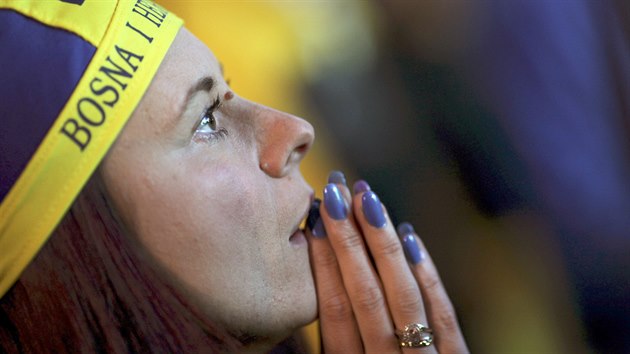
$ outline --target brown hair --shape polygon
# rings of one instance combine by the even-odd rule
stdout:
[[[143,261],[124,234],[108,203],[100,177],[95,173],[48,241],[14,286],[0,301],[0,352],[167,352],[171,353],[210,352],[236,352],[242,345],[222,329],[202,319]]]

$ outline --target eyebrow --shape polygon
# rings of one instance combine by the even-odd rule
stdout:
[[[177,115],[177,119],[171,120],[164,125],[163,130],[165,132],[171,131],[173,129],[182,122],[183,118],[186,114],[186,111],[190,108],[191,101],[197,92],[203,91],[210,92],[213,88],[215,84],[215,80],[209,76],[204,76],[199,79],[191,86],[186,95],[182,105],[179,109],[179,113]]]
[[[186,107],[194,94],[200,91],[205,91],[210,92],[214,86],[215,82],[213,78],[208,76],[200,78],[192,87],[191,87],[186,96],[185,105]]]

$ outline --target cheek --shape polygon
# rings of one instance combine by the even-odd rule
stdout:
[[[137,194],[133,198],[140,201],[133,221],[135,233],[145,247],[158,258],[170,266],[181,267],[181,259],[223,259],[232,251],[242,237],[265,224],[265,214],[275,209],[270,204],[264,188],[253,173],[234,161],[216,161],[206,167],[190,163],[171,169],[156,169],[161,173],[145,176],[140,180],[139,187],[132,192]]]
[[[224,224],[231,220],[240,220],[243,222],[261,213],[256,206],[260,203],[261,195],[265,192],[252,173],[237,164],[227,162],[203,169],[200,174],[196,175],[194,183],[198,186],[196,195],[197,199],[195,204],[207,206],[208,211],[212,211],[212,215],[209,215],[215,222]],[[214,219],[214,217],[220,217],[220,219]]]
[[[188,193],[191,197],[189,207],[193,206],[199,208],[195,214],[204,218],[222,229],[230,229],[230,232],[251,230],[262,221],[262,216],[269,208],[264,185],[256,178],[256,174],[233,161],[219,163],[190,173],[187,183],[196,186]]]

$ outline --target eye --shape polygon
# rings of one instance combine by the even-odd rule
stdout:
[[[194,141],[205,142],[223,137],[227,135],[227,130],[223,128],[219,127],[216,116],[215,115],[215,111],[220,107],[221,102],[218,96],[211,106],[205,110],[205,112],[196,127],[193,135]]]
[[[216,119],[214,115],[214,109],[207,109],[196,130],[196,132],[201,133],[211,133],[217,131],[217,124]]]

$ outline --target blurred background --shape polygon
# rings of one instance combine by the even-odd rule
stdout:
[[[360,177],[368,181],[389,210],[395,222],[410,221],[430,251],[457,310],[466,339],[473,353],[630,353],[630,159],[628,146],[630,129],[630,7],[625,0],[499,0],[261,1],[157,1],[184,19],[187,27],[208,45],[222,63],[232,88],[243,97],[307,118],[316,128],[316,143],[301,170],[320,195],[330,169],[343,170],[351,183]],[[313,352],[319,352],[316,326],[306,328]]]

